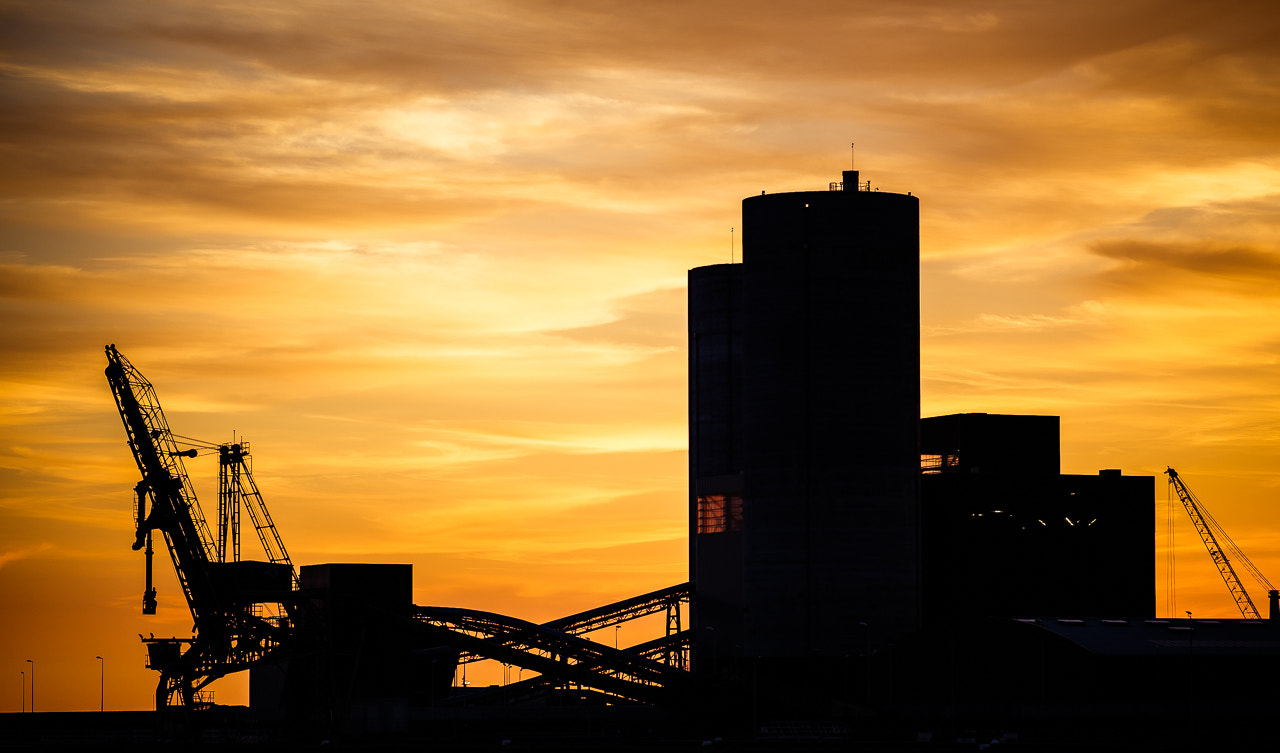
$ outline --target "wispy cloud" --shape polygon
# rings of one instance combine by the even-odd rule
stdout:
[[[924,326],[922,334],[926,337],[933,337],[985,332],[1039,332],[1050,329],[1074,327],[1101,323],[1110,316],[1105,305],[1095,300],[1088,300],[1069,307],[1062,314],[1045,314],[1041,313],[1011,314],[980,313],[968,323],[952,326]]]
[[[11,563],[20,560],[35,557],[53,549],[53,545],[47,542],[36,545],[14,550],[0,551],[0,569]]]
[[[1094,253],[1115,263],[1114,267],[1101,276],[1101,282],[1131,291],[1161,290],[1168,297],[1193,295],[1197,289],[1228,286],[1239,295],[1274,297],[1280,294],[1280,248],[1253,247],[1210,239],[1194,241],[1164,242],[1131,239],[1124,241],[1099,241],[1093,246]]]

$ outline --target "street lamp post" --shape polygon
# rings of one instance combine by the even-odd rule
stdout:
[[[1188,649],[1187,654],[1188,658],[1187,677],[1187,716],[1189,723],[1192,719],[1192,712],[1194,701],[1195,681],[1195,669],[1193,653],[1194,639],[1194,633],[1195,629],[1192,620],[1192,611],[1186,611],[1188,623]]]
[[[99,660],[100,666],[100,713],[104,711],[104,662],[103,657],[99,656],[94,657]]]
[[[25,713],[26,711],[26,674],[25,670],[19,672],[22,676],[22,712]]]
[[[31,699],[30,707],[33,714],[34,712],[34,662],[29,659],[25,661],[31,665],[31,689],[30,693]]]
[[[862,628],[864,632],[865,644],[865,701],[868,707],[871,707],[872,686],[871,667],[872,662],[871,653],[871,636],[868,622],[859,622],[858,626]]]
[[[757,740],[760,729],[758,721],[758,667],[760,656],[757,655],[754,659],[753,664],[753,669],[752,688],[753,692],[752,703],[752,738]]]

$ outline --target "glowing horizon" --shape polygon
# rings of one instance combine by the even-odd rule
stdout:
[[[190,619],[164,557],[157,557],[160,615],[141,617],[142,556],[131,551],[133,466],[103,373],[102,345],[113,342],[155,385],[175,432],[217,441],[235,432],[253,443],[255,476],[295,562],[412,562],[417,602],[478,607],[543,621],[687,579],[685,270],[730,260],[730,227],[741,259],[740,200],[763,191],[822,190],[849,165],[849,142],[873,187],[921,197],[922,415],[975,412],[1061,415],[1063,473],[1157,475],[1173,465],[1263,572],[1280,573],[1280,523],[1271,512],[1280,435],[1280,160],[1273,6],[1255,1],[1212,7],[1176,0],[1129,3],[926,2],[904,5],[816,0],[780,9],[763,2],[617,5],[585,0],[343,4],[51,2],[4,7],[0,276],[4,364],[0,371],[0,671],[37,663],[38,710],[98,709],[98,655],[105,657],[106,709],[149,708],[155,682],[136,634],[190,635]],[[1178,521],[1178,613],[1231,618],[1236,609],[1188,522]],[[1166,501],[1156,492],[1157,584],[1163,583]],[[244,702],[242,680],[217,685],[219,702]],[[190,463],[199,490],[210,489],[216,469]],[[0,694],[0,712],[20,709],[17,687]]]

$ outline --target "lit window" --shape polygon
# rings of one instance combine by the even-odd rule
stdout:
[[[713,495],[699,495],[697,499],[698,511],[698,534],[740,531],[743,527],[743,510],[742,497],[738,495],[711,494]]]
[[[958,454],[952,453],[945,454],[923,454],[920,456],[921,468],[921,472],[928,475],[953,472],[959,469],[960,462]]]

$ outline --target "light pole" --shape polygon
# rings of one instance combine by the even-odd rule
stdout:
[[[34,662],[29,659],[25,661],[31,665],[31,689],[30,693],[31,697],[31,702],[30,704],[31,712],[34,713]]]
[[[871,705],[872,685],[871,668],[871,638],[869,624],[866,622],[859,622],[858,626],[862,628],[864,632],[865,644],[865,702],[869,708]]]
[[[1192,621],[1192,611],[1186,611],[1188,623],[1188,655],[1187,680],[1188,689],[1187,692],[1188,702],[1187,717],[1189,722],[1192,717],[1192,710],[1194,702],[1194,693],[1195,687],[1194,683],[1195,675],[1195,671],[1193,654],[1194,638],[1194,627]]]
[[[753,704],[752,713],[752,738],[757,740],[760,729],[758,722],[758,666],[760,657],[758,655],[754,657],[753,666],[753,675],[752,682],[753,696],[752,700]]]
[[[100,713],[104,711],[104,662],[103,657],[99,656],[94,657],[99,660],[100,664]]]
[[[619,649],[618,634],[621,626],[620,624],[615,626],[615,650]]]
[[[19,672],[22,676],[22,712],[25,713],[26,711],[26,675],[25,670]]]

